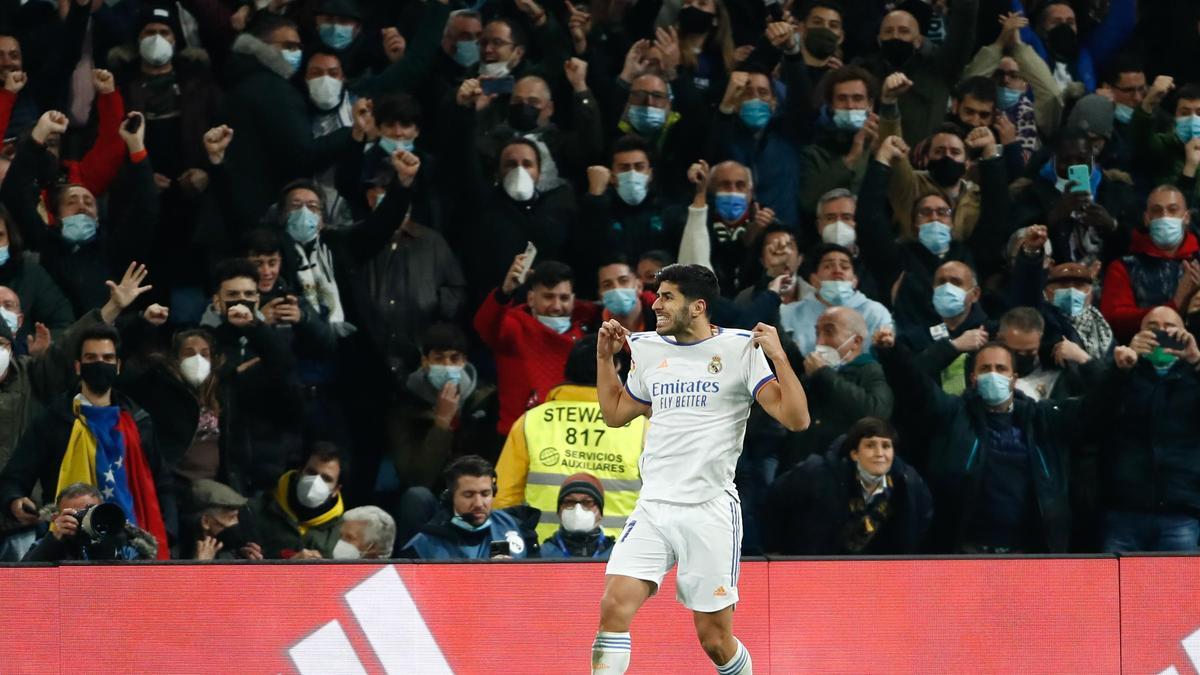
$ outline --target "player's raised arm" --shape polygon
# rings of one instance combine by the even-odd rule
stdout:
[[[802,431],[808,428],[811,420],[805,392],[782,347],[776,328],[764,323],[758,323],[752,331],[754,346],[762,350],[774,367],[776,380],[763,385],[758,391],[756,399],[765,411],[790,431]]]
[[[617,373],[613,356],[623,348],[629,332],[616,321],[610,319],[602,324],[597,337],[597,377],[598,399],[606,425],[610,427],[621,427],[639,416],[648,414],[651,407],[633,399],[624,388]]]

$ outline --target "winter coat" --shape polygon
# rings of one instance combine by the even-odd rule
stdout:
[[[490,526],[478,532],[468,532],[452,524],[450,510],[445,507],[406,544],[399,557],[427,560],[487,560],[492,556],[488,553],[492,541],[508,542],[512,559],[538,558],[539,547],[536,538],[535,527],[540,517],[540,510],[525,506],[517,506],[490,512]]]
[[[24,319],[23,325],[17,335],[18,340],[31,333],[36,323],[42,323],[54,331],[64,329],[71,325],[74,316],[71,305],[45,269],[29,255],[25,255],[10,243],[11,256],[7,263],[0,265],[0,285],[9,288],[19,297]]]
[[[608,560],[615,542],[611,537],[607,536],[601,528],[597,528],[590,532],[583,535],[577,535],[560,528],[555,534],[542,542],[540,549],[540,557],[544,559],[563,558],[584,558],[594,560]]]
[[[1174,297],[1177,285],[1184,272],[1183,261],[1200,258],[1200,245],[1195,234],[1185,229],[1183,241],[1174,252],[1159,249],[1145,231],[1139,229],[1132,232],[1130,254],[1113,261],[1108,267],[1105,275],[1100,309],[1112,327],[1116,338],[1124,344],[1139,331],[1143,317],[1156,306],[1169,305],[1183,314],[1187,307],[1174,307]]]
[[[781,467],[790,467],[828,448],[831,442],[843,434],[859,419],[870,416],[885,419],[892,417],[893,395],[879,363],[871,354],[862,354],[853,360],[837,368],[825,367],[803,377],[802,382],[809,399],[811,424],[805,431],[788,434],[784,442],[780,460]],[[804,372],[801,366],[796,372]]]
[[[254,519],[248,532],[253,535],[249,539],[259,544],[265,559],[283,559],[290,558],[303,549],[317,550],[326,559],[332,558],[333,549],[340,538],[344,502],[340,494],[330,498],[327,503],[305,513],[309,519],[336,513],[319,524],[304,526],[300,519],[294,488],[299,472],[290,471],[280,477],[274,490],[267,490],[247,505]],[[289,506],[287,510],[280,505],[279,498],[287,499]]]

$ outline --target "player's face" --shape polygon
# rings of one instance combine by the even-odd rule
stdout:
[[[686,332],[697,312],[703,312],[703,301],[688,302],[674,282],[662,282],[657,292],[657,297],[652,307],[656,316],[656,325],[655,329],[658,334],[667,336],[676,335]]]
[[[851,458],[865,471],[875,476],[885,476],[891,468],[894,457],[894,451],[892,439],[884,437],[867,437],[860,440],[857,448],[851,451]]]

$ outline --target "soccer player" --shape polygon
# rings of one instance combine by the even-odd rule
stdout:
[[[733,478],[751,406],[754,400],[791,431],[804,430],[810,421],[805,392],[787,360],[774,327],[760,323],[752,331],[726,330],[709,324],[709,309],[720,293],[714,272],[702,266],[676,264],[663,268],[658,275],[655,332],[631,333],[614,320],[605,321],[599,332],[597,351],[599,403],[608,427],[621,427],[640,415],[652,416],[641,460],[643,486],[637,504],[615,546],[607,568],[599,631],[593,646],[592,674],[615,675],[625,672],[631,657],[630,623],[637,610],[657,590],[665,573],[678,562],[677,598],[693,612],[698,638],[720,675],[751,675],[749,651],[732,635],[733,608],[738,599],[737,582],[741,542],[741,509]],[[634,361],[625,388],[621,385],[612,357],[628,341]]]

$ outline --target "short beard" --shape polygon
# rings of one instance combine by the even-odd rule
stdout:
[[[662,336],[676,336],[683,332],[687,329],[688,325],[686,318],[681,318],[670,322],[666,327],[661,328],[656,325],[656,333]]]

